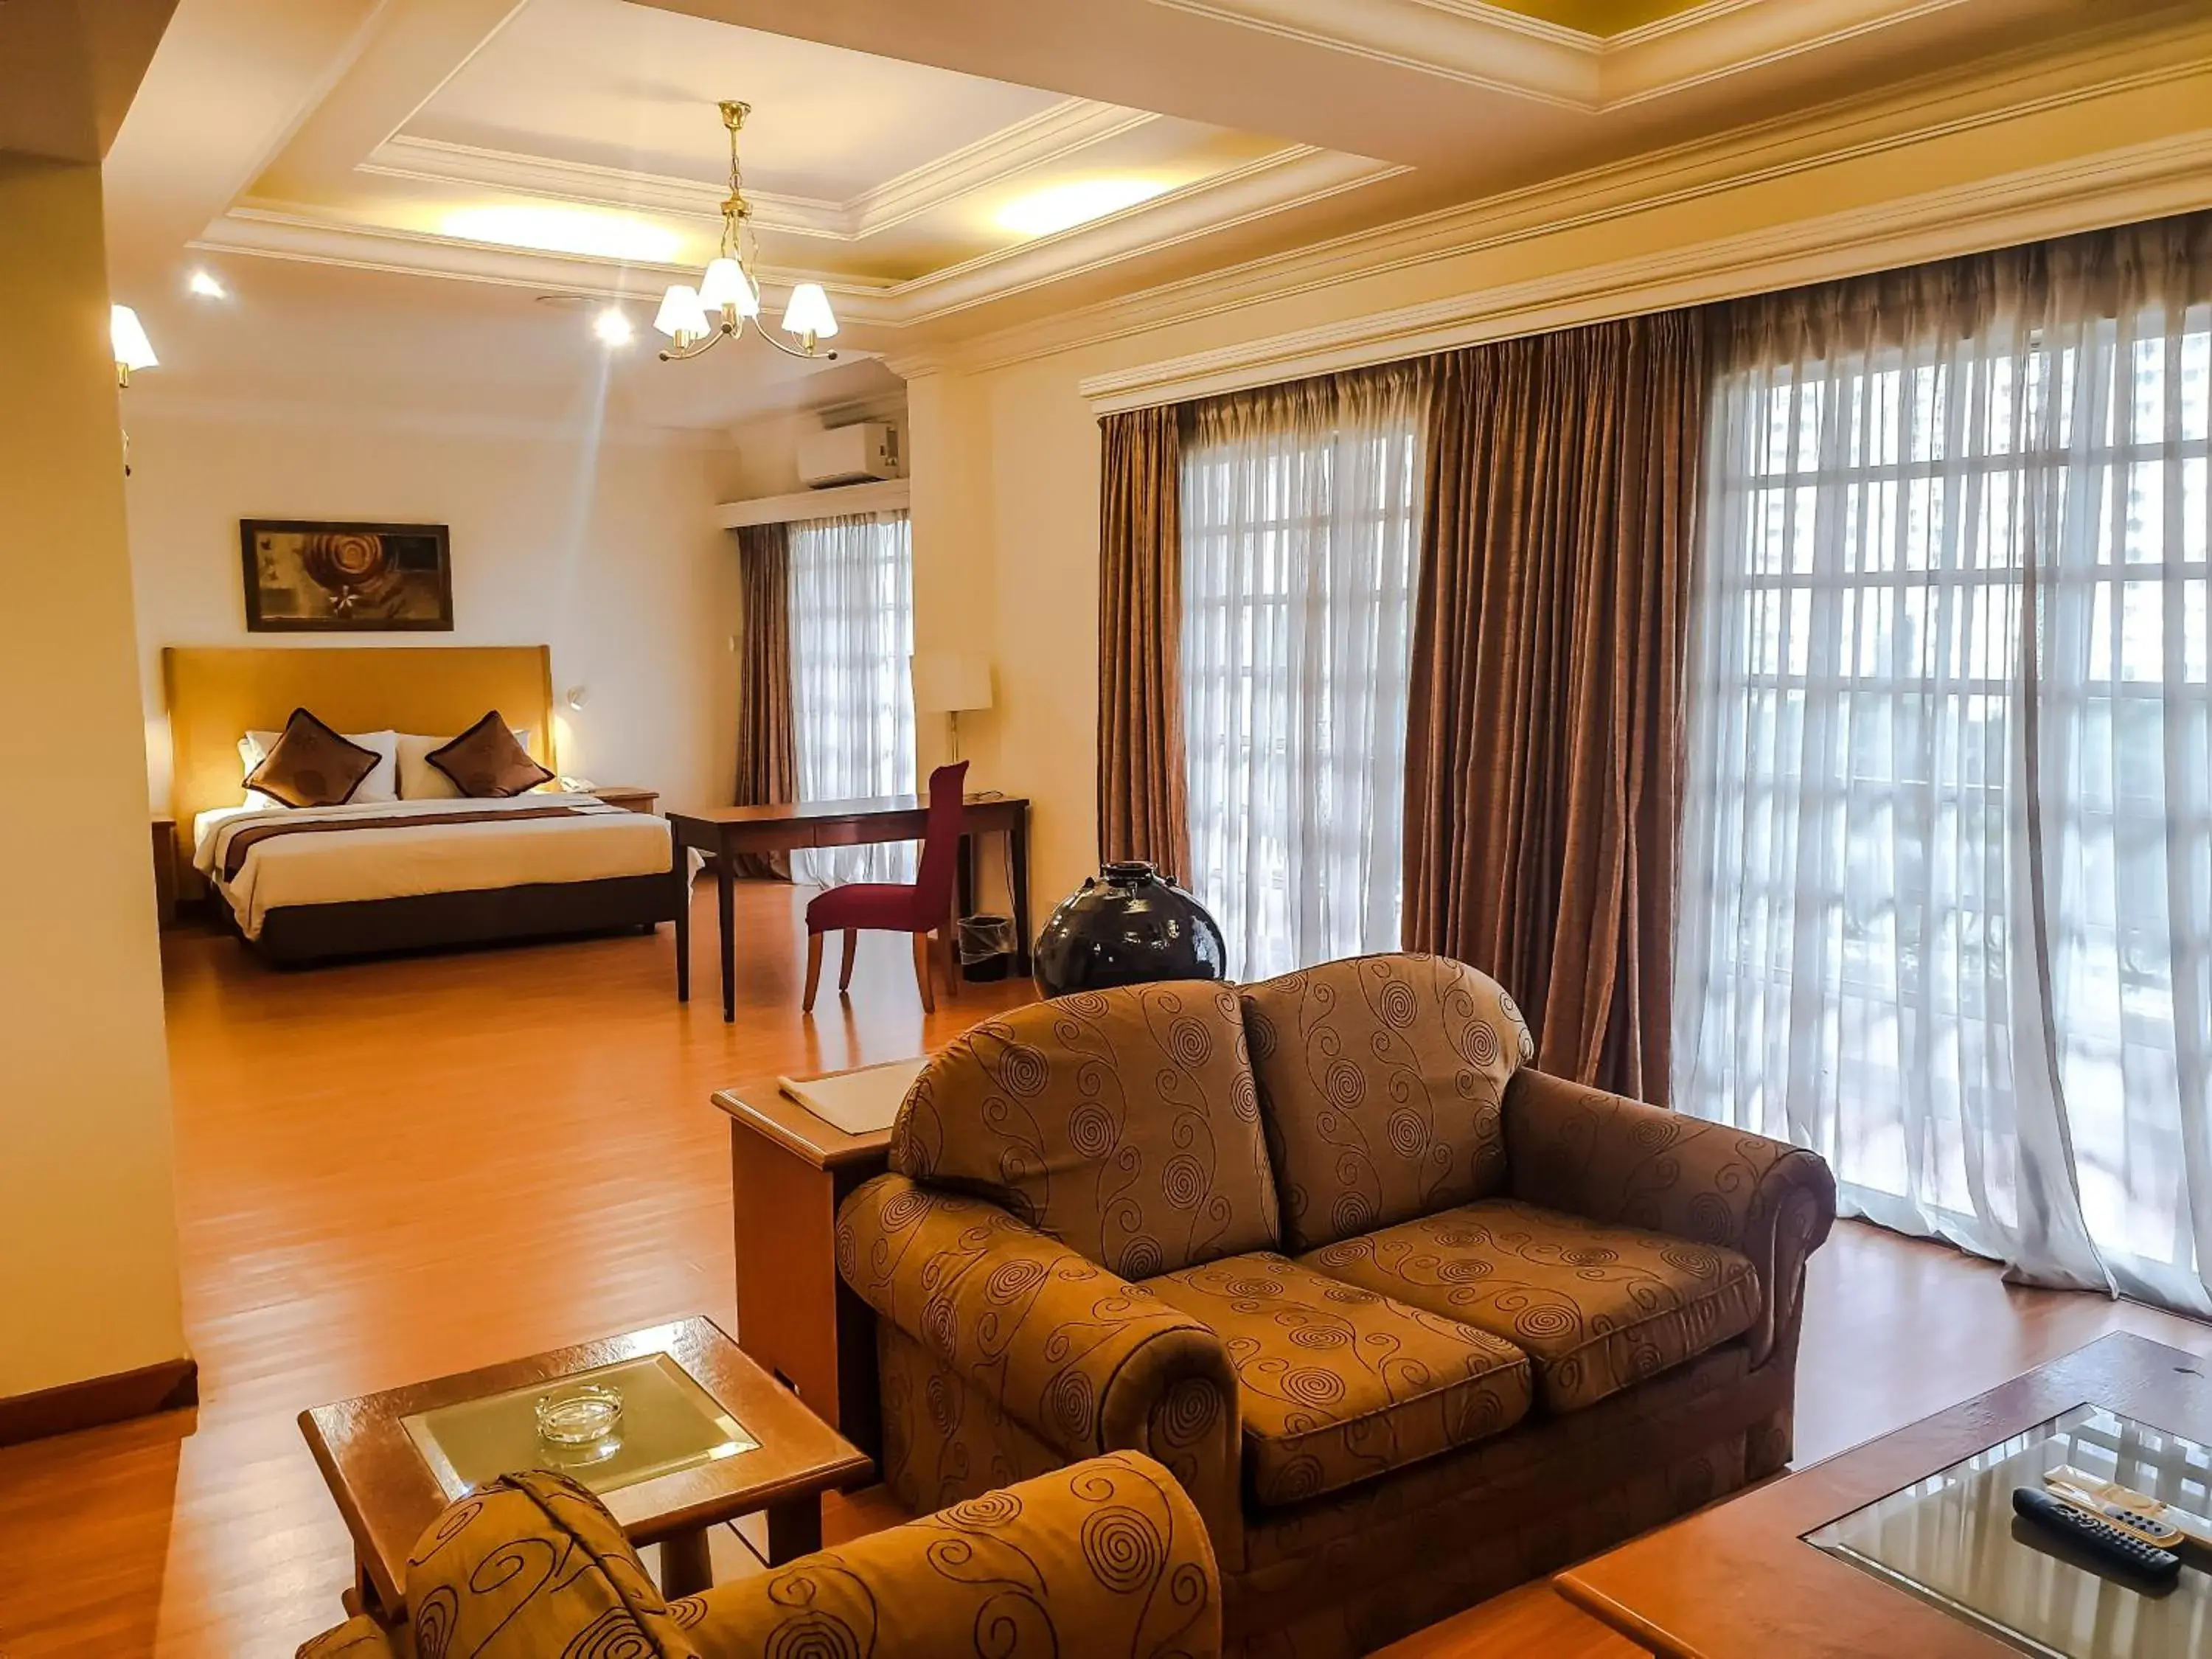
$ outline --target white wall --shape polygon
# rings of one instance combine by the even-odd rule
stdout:
[[[99,170],[0,160],[0,568],[7,573],[0,614],[0,762],[28,809],[0,817],[0,866],[9,872],[0,909],[0,1399],[175,1360],[183,1357],[167,1081],[113,372],[109,348]]]
[[[158,653],[167,645],[550,644],[562,770],[660,790],[666,805],[721,804],[729,799],[734,726],[734,540],[713,525],[713,505],[726,493],[727,457],[703,450],[439,420],[350,422],[336,413],[250,415],[163,404],[145,375],[125,398],[133,465],[128,502],[151,799],[167,810],[169,770]],[[251,635],[245,630],[238,522],[247,516],[444,523],[451,528],[455,624],[452,635]],[[568,687],[587,687],[586,707],[573,713],[562,702]]]

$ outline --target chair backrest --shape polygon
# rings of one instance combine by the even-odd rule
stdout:
[[[933,769],[928,782],[927,823],[916,879],[916,908],[934,925],[942,923],[949,915],[957,863],[958,843],[965,823],[964,781],[969,763],[963,761]]]
[[[1510,1077],[1534,1051],[1525,1022],[1509,995],[1488,976],[1446,957],[1388,953],[1342,960],[1241,988],[1244,1022],[1279,1192],[1285,1249],[1300,1252],[1504,1191],[1508,1182],[1503,1100]]]
[[[1235,991],[1217,981],[1169,981],[1074,994],[1024,1006],[979,1024],[934,1056],[908,1093],[892,1130],[890,1167],[912,1180],[988,1199],[1125,1279],[1140,1279],[1242,1252],[1272,1248],[1278,1239],[1278,1205]]]

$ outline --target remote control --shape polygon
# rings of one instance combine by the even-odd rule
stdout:
[[[2141,1578],[2160,1583],[2172,1580],[2179,1571],[2181,1558],[2171,1552],[2153,1547],[2073,1504],[2034,1486],[2016,1487],[2012,1501],[2016,1513],[2068,1540],[2102,1564]]]

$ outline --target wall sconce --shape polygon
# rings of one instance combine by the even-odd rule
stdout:
[[[158,359],[135,311],[128,306],[115,304],[111,307],[111,341],[118,390],[129,388],[132,370],[158,366]],[[121,433],[125,477],[131,475],[128,428]]]

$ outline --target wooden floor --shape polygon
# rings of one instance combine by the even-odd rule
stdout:
[[[825,995],[811,1023],[797,1012],[803,934],[791,889],[741,887],[739,1023],[723,1026],[712,990],[710,895],[700,895],[696,1002],[673,1002],[668,933],[280,974],[258,968],[227,939],[182,931],[165,937],[185,1315],[203,1382],[199,1411],[0,1451],[0,1655],[282,1656],[336,1619],[350,1565],[345,1534],[292,1420],[303,1407],[700,1311],[734,1327],[726,1132],[707,1095],[732,1079],[909,1055],[1028,994],[1021,986],[977,988],[924,1023],[902,939],[867,936],[849,1003]],[[2212,1353],[2212,1331],[2125,1304],[2007,1289],[1993,1268],[1863,1228],[1846,1227],[1814,1263],[1798,1416],[1800,1457],[1821,1455],[1949,1403],[2110,1328],[2127,1328]],[[1502,1600],[1402,1646],[1407,1659],[1468,1653],[1607,1659],[1629,1650],[1539,1587]]]

